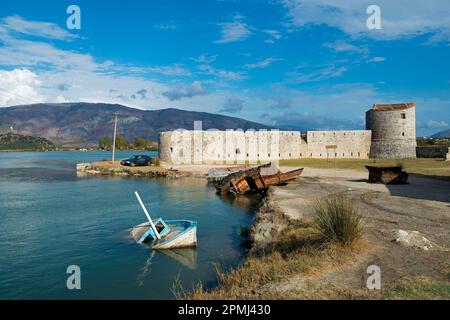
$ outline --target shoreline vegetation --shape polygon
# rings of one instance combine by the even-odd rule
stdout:
[[[243,263],[235,269],[223,270],[219,265],[215,265],[218,284],[211,288],[205,288],[201,282],[191,288],[184,288],[179,280],[175,279],[171,290],[177,300],[243,300],[265,300],[280,299],[284,300],[323,299],[374,299],[378,300],[393,299],[450,299],[450,285],[448,281],[437,280],[426,276],[408,275],[393,281],[384,280],[382,290],[368,290],[364,279],[353,279],[359,284],[348,286],[350,276],[344,270],[355,270],[363,260],[371,261],[370,257],[382,254],[383,248],[378,244],[367,238],[365,229],[368,221],[362,217],[353,201],[340,194],[332,193],[330,197],[315,199],[311,207],[312,217],[293,220],[287,217],[273,199],[273,194],[270,190],[257,212],[250,232],[251,248]],[[336,270],[344,272],[344,276],[340,275],[332,281]]]
[[[112,139],[108,137],[102,137],[99,141],[98,146],[92,146],[92,145],[84,147],[76,146],[59,146],[53,142],[45,138],[8,132],[9,133],[0,133],[0,152],[35,152],[58,151],[112,151]],[[158,151],[158,143],[156,142],[139,137],[135,137],[134,143],[130,143],[128,139],[121,135],[116,136],[116,151]]]
[[[182,172],[174,169],[160,167],[159,158],[155,158],[155,165],[149,166],[139,166],[133,167],[121,165],[120,160],[116,160],[113,164],[111,161],[102,161],[98,162],[77,164],[77,175],[91,175],[114,176],[144,177],[149,178],[178,178],[190,175],[186,172]]]
[[[314,205],[315,217],[309,220],[292,221],[278,208],[270,203],[271,194],[270,190],[257,212],[250,232],[251,248],[243,264],[235,269],[223,270],[219,265],[215,266],[219,285],[211,289],[205,289],[200,282],[190,290],[186,290],[179,282],[175,281],[172,290],[176,298],[181,300],[252,299],[262,300],[283,299],[299,299],[350,298],[338,291],[330,290],[325,297],[322,288],[308,286],[300,290],[295,290],[288,293],[284,290],[279,290],[278,285],[301,275],[306,278],[311,277],[325,271],[331,267],[336,268],[344,266],[358,255],[370,249],[372,244],[363,238],[363,226],[361,218],[357,210],[345,196],[334,194],[328,199],[316,199]]]

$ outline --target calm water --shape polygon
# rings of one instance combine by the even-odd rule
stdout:
[[[191,178],[174,180],[91,177],[76,177],[75,163],[99,160],[111,156],[106,152],[47,152],[43,153],[0,153],[0,299],[101,299],[105,298],[136,299],[173,299],[170,289],[175,277],[179,275],[185,288],[190,288],[200,280],[207,286],[214,285],[215,277],[213,263],[219,263],[223,266],[233,266],[241,261],[243,251],[237,230],[251,223],[255,202],[250,199],[242,200],[238,203],[218,197],[213,189],[202,179]],[[151,214],[169,219],[182,218],[198,220],[198,249],[177,252],[178,256],[174,257],[160,252],[154,252],[147,247],[133,242],[128,233],[132,226],[145,221],[145,217],[133,194],[137,189]],[[81,290],[68,290],[66,286],[67,277],[66,270],[69,265],[78,265],[81,269]],[[126,157],[132,153],[120,152],[118,157]]]

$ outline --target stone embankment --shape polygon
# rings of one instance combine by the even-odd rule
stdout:
[[[161,168],[161,167],[148,166],[146,167],[129,167],[123,166],[119,164],[112,165],[111,163],[99,162],[97,163],[79,163],[76,167],[78,175],[91,175],[114,176],[144,177],[149,178],[178,178],[183,177],[189,175],[185,172],[181,172],[177,170]]]

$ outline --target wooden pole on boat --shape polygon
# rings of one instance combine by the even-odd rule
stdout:
[[[135,194],[143,210],[147,217],[149,222],[150,222],[151,227],[155,234],[157,238],[157,239],[161,239],[161,237],[154,224],[149,214],[140,197],[137,191],[135,191]]]

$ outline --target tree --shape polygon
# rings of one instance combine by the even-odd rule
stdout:
[[[103,150],[111,150],[112,148],[112,139],[110,137],[104,136],[99,141],[99,148]]]
[[[136,136],[134,146],[136,149],[145,150],[149,148],[150,146],[150,141],[147,140],[143,138],[137,137]]]
[[[121,135],[117,135],[116,138],[116,149],[121,150],[125,150],[129,149],[130,145],[130,142],[125,137]]]

